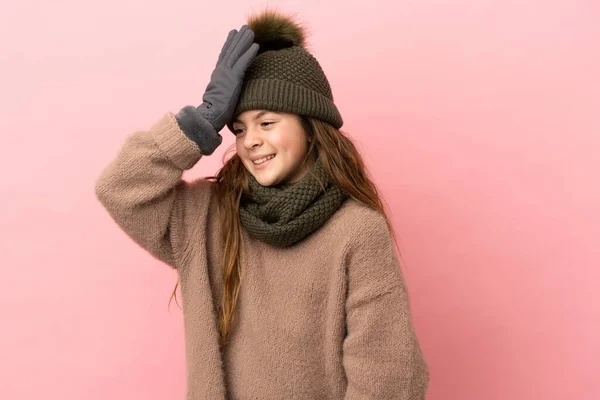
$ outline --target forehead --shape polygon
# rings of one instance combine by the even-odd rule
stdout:
[[[234,123],[243,123],[261,118],[261,117],[266,116],[281,115],[281,113],[269,110],[249,110],[240,114],[234,121]]]

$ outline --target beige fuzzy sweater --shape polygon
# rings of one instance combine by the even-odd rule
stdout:
[[[156,257],[177,270],[180,277],[185,330],[187,373],[187,399],[424,399],[429,381],[428,368],[413,328],[406,288],[385,220],[380,214],[353,200],[347,200],[326,223],[307,238],[288,248],[276,248],[254,239],[242,231],[249,255],[240,294],[238,324],[229,344],[221,350],[219,345],[216,312],[222,293],[220,226],[209,181],[200,179],[190,183],[182,180],[182,173],[196,164],[202,156],[196,144],[181,131],[172,113],[167,113],[148,130],[131,133],[115,158],[104,170],[96,182],[97,197],[117,224],[137,243]]]

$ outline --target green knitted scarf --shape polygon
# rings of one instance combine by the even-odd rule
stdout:
[[[248,174],[251,196],[242,195],[239,214],[242,224],[251,236],[258,240],[277,246],[284,247],[292,245],[301,240],[324,224],[341,205],[348,196],[330,180],[319,159],[317,159],[309,172],[298,182],[266,187],[259,184],[252,174]]]

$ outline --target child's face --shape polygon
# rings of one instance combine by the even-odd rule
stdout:
[[[246,168],[262,186],[271,186],[286,183],[294,183],[298,181],[306,174],[310,167],[310,162],[300,171],[300,165],[308,149],[308,137],[301,124],[300,116],[293,114],[276,112],[265,110],[249,110],[239,115],[233,125],[236,136],[236,145],[237,153],[243,162]],[[275,157],[258,165],[253,162],[257,157],[271,156],[275,154]]]

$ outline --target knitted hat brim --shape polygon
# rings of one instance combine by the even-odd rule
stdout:
[[[230,131],[234,134],[233,121],[242,113],[249,110],[268,110],[292,113],[311,117],[328,122],[338,130],[343,124],[343,120],[339,111],[334,103],[327,97],[317,92],[284,80],[274,79],[253,79],[245,83],[236,109],[233,116],[227,125]]]

